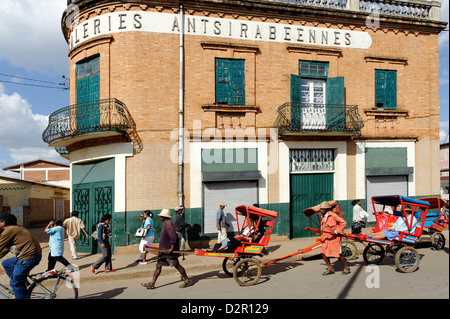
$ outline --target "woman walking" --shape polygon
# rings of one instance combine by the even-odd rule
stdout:
[[[141,228],[147,229],[146,236],[141,239],[139,247],[140,253],[141,253],[142,261],[139,262],[139,264],[143,265],[147,264],[146,258],[147,254],[147,252],[145,249],[146,246],[150,246],[153,244],[154,238],[154,224],[152,219],[153,215],[153,213],[149,210],[145,210],[144,213],[144,222]]]

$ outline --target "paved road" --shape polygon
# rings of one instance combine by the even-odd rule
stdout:
[[[160,276],[157,283],[157,288],[153,290],[148,290],[140,286],[140,282],[149,281],[143,278],[96,283],[83,283],[79,289],[81,299],[180,299],[179,307],[187,306],[188,302],[181,299],[240,299],[244,300],[251,299],[255,302],[259,299],[302,299],[306,298],[323,299],[343,299],[347,298],[364,299],[391,298],[406,298],[449,299],[449,250],[446,246],[443,251],[433,251],[427,245],[418,249],[421,256],[420,268],[416,272],[408,274],[397,272],[393,257],[386,257],[379,266],[366,266],[360,254],[349,263],[352,273],[346,276],[341,274],[342,267],[339,262],[335,259],[336,274],[328,276],[320,275],[325,269],[325,264],[322,259],[313,256],[306,259],[288,259],[282,262],[264,267],[260,281],[256,285],[249,287],[241,287],[236,284],[233,278],[226,276],[221,269],[221,258],[217,262],[217,270],[205,272],[197,272],[188,274],[194,282],[193,286],[183,289],[177,288],[181,284],[180,275],[170,275]],[[154,270],[153,266],[149,275],[149,279]]]

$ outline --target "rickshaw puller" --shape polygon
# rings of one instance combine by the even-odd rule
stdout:
[[[343,275],[350,274],[350,269],[347,264],[345,259],[342,254],[341,247],[341,237],[337,235],[343,232],[346,225],[347,224],[343,218],[339,216],[335,213],[331,211],[331,207],[329,203],[325,201],[321,203],[320,208],[320,212],[322,216],[321,223],[321,232],[322,230],[321,239],[322,243],[321,252],[323,258],[328,267],[328,269],[321,275],[327,275],[334,274],[334,270],[329,260],[329,257],[337,257],[341,262],[344,266]]]

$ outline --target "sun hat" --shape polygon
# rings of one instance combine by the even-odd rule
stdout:
[[[228,206],[224,203],[220,203],[219,207],[220,206]]]
[[[177,212],[184,209],[184,207],[182,206],[178,206],[175,208],[175,212]]]
[[[409,205],[404,205],[404,210],[407,211],[412,212],[412,207]]]
[[[163,209],[158,215],[158,216],[163,217],[171,218],[171,216],[172,218],[171,213],[169,209]]]
[[[331,208],[330,204],[326,201],[322,202],[320,205],[320,209],[331,209]]]

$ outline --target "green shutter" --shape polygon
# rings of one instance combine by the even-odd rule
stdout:
[[[344,77],[337,77],[333,78],[327,78],[326,89],[327,93],[326,94],[327,108],[326,112],[327,124],[327,130],[332,131],[341,131],[345,129],[345,92]]]
[[[299,75],[291,74],[290,77],[290,88],[291,110],[291,127],[301,127],[301,78]]]
[[[379,108],[392,109],[396,109],[397,85],[397,75],[395,70],[375,70],[375,107]]]
[[[218,58],[215,60],[216,82],[216,104],[245,105],[245,60],[227,59]]]
[[[326,104],[333,105],[344,105],[345,103],[345,94],[344,77],[336,77],[334,78],[328,78],[326,84],[326,89],[327,93]]]
[[[100,100],[100,58],[96,58],[83,63],[77,64],[77,102],[78,106],[77,111],[77,128],[78,132],[87,132],[100,125],[100,116],[99,103],[91,103]]]

